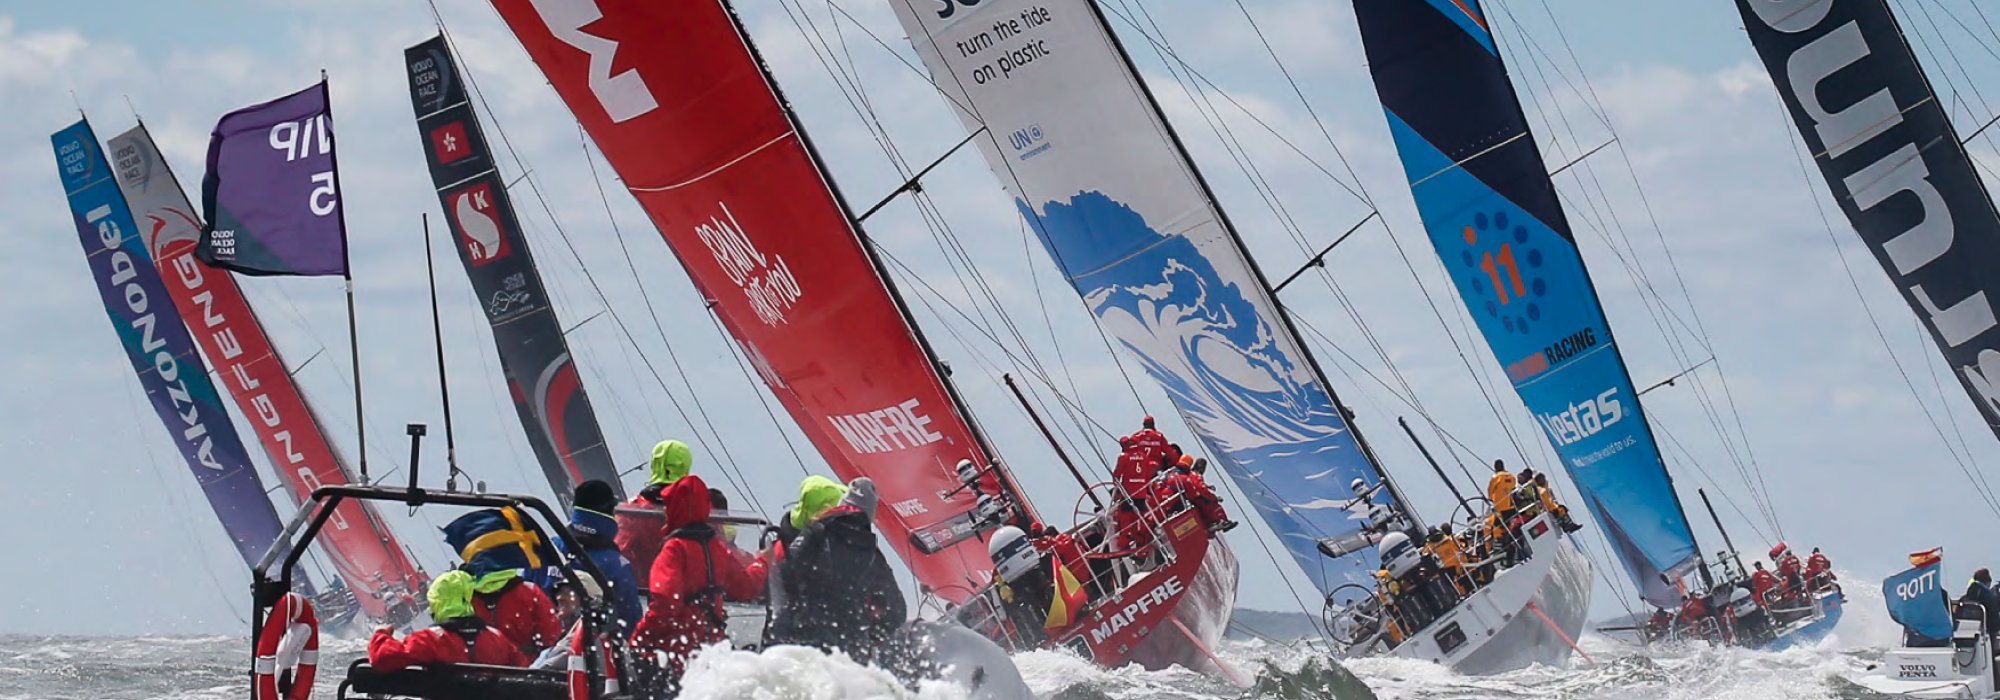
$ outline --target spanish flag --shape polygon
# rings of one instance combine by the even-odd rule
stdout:
[[[1053,630],[1067,627],[1072,624],[1087,602],[1087,591],[1067,566],[1056,566],[1054,587],[1055,591],[1045,623],[1045,629]]]
[[[1942,546],[1927,551],[1909,554],[1909,559],[1913,567],[1919,568],[1932,565],[1941,561]]]

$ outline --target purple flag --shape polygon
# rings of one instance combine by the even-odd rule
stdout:
[[[249,275],[346,275],[348,271],[344,226],[339,204],[331,113],[325,80],[313,87],[273,101],[241,109],[224,116],[212,132],[203,187],[203,204],[210,222],[203,231],[196,254],[202,261]]]

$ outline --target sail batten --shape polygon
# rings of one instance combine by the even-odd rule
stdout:
[[[201,262],[194,254],[202,223],[147,131],[140,125],[110,140],[117,159],[119,185],[136,215],[148,221],[148,243],[166,282],[166,292],[186,318],[201,321],[187,327],[204,352],[216,362],[220,381],[257,435],[267,457],[295,503],[304,502],[318,486],[349,484],[346,467],[233,277],[228,272]],[[339,506],[324,533],[330,546],[323,551],[353,592],[363,612],[376,621],[394,618],[394,605],[413,605],[423,589],[422,574],[370,503],[350,500]],[[277,539],[276,531],[258,550],[259,555]]]
[[[1322,593],[1348,583],[1371,584],[1377,558],[1366,533],[1410,528],[1408,512],[1381,474],[1255,266],[1095,6],[1085,0],[986,0],[941,13],[934,2],[893,0],[892,6],[924,63],[968,130],[986,129],[980,150],[1049,255],[1103,327],[1161,384],[1199,439]],[[1320,542],[1360,543],[1342,557],[1322,556]]]
[[[991,460],[878,267],[846,209],[725,3],[715,0],[662,3],[643,0],[599,0],[589,12],[548,12],[556,3],[521,0],[492,0],[495,7],[661,233],[721,323],[832,470],[845,480],[867,475],[876,482],[882,505],[875,522],[927,592],[956,604],[990,581],[992,562],[977,536],[984,526],[975,489],[960,489],[955,467],[961,459],[983,466]],[[988,493],[1006,489],[996,477],[987,476]]]
[[[1544,433],[1630,575],[1649,603],[1677,607],[1680,593],[1662,577],[1684,576],[1699,560],[1693,536],[1597,294],[1477,0],[1353,0],[1368,65],[1428,237],[1495,358]]]

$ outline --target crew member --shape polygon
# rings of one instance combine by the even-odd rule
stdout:
[[[473,609],[490,625],[514,642],[528,658],[534,658],[541,650],[555,643],[561,634],[553,603],[539,586],[558,555],[515,507],[471,511],[453,520],[443,528],[447,544],[456,550],[464,562],[462,569],[475,577]]]
[[[1513,499],[1513,493],[1518,485],[1516,477],[1504,467],[1504,460],[1496,459],[1493,466],[1494,474],[1489,478],[1488,495],[1497,516],[1497,524],[1511,535],[1514,527],[1513,520],[1519,514]]]
[[[827,652],[842,650],[859,663],[870,663],[906,622],[906,602],[880,547],[871,521],[879,502],[872,479],[863,477],[850,481],[839,503],[805,526],[789,547],[781,568],[784,606],[771,609],[771,623],[764,643],[812,646]]]
[[[617,548],[618,522],[613,514],[618,503],[610,484],[600,480],[589,480],[577,485],[573,493],[571,517],[569,526],[578,544],[607,579],[607,594],[613,605],[615,617],[626,630],[633,629],[643,612],[638,585],[630,563]]]
[[[1830,560],[1816,546],[1808,557],[1805,571],[1805,575],[1814,591],[1836,586],[1836,577],[1831,570]]]
[[[660,666],[642,669],[641,683],[672,697],[688,657],[701,646],[727,639],[727,615],[723,600],[753,601],[763,589],[766,563],[762,558],[745,567],[730,554],[708,521],[711,510],[706,485],[698,476],[684,475],[661,491],[668,533],[655,560],[649,580],[649,607],[632,636],[632,647],[659,653]]]
[[[1451,535],[1449,522],[1430,529],[1425,547],[1425,551],[1436,559],[1439,567],[1460,598],[1470,593],[1473,589],[1473,583],[1465,568],[1464,552],[1460,547],[1457,539]]]
[[[1518,485],[1511,494],[1511,502],[1515,505],[1519,517],[1524,521],[1535,517],[1544,511],[1539,490],[1535,480],[1539,475],[1533,468],[1527,468],[1522,471],[1518,479]]]
[[[377,671],[394,672],[411,666],[445,663],[477,663],[521,667],[527,666],[529,661],[513,643],[474,613],[470,602],[474,592],[474,578],[464,571],[450,571],[433,580],[427,592],[434,626],[415,632],[400,640],[394,636],[394,627],[387,625],[376,627],[368,645],[368,662]]]
[[[1804,595],[1806,591],[1803,575],[1803,563],[1785,543],[1779,542],[1769,553],[1778,570],[1778,574],[1783,585],[1782,594],[1787,597]]]
[[[1980,611],[1984,614],[1988,635],[2000,636],[2000,596],[1992,588],[1992,578],[1987,568],[1977,569],[1968,585],[1965,594],[1958,599],[1957,603],[1961,606],[1956,612],[1955,619],[1979,619]]]
[[[1572,520],[1566,507],[1556,501],[1546,473],[1537,473],[1534,477],[1534,481],[1537,487],[1544,512],[1553,513],[1558,523],[1565,533],[1572,533],[1582,528]]]
[[[692,465],[692,452],[684,442],[669,439],[655,445],[650,459],[648,485],[625,504],[630,509],[645,512],[637,513],[629,512],[616,514],[619,527],[616,546],[632,565],[636,584],[640,590],[649,590],[649,578],[653,561],[659,552],[668,528],[662,527],[663,519],[650,513],[664,509],[663,490],[690,473]]]
[[[1751,576],[1751,586],[1758,602],[1768,608],[1773,601],[1772,593],[1781,586],[1778,578],[1770,572],[1765,570],[1763,562],[1753,562],[1754,571]]]
[[[1119,534],[1118,545],[1119,549],[1139,549],[1150,543],[1149,529],[1140,525],[1141,516],[1149,506],[1148,497],[1151,484],[1160,467],[1160,459],[1169,451],[1169,444],[1163,435],[1154,428],[1155,422],[1152,416],[1146,416],[1139,431],[1119,439],[1122,451],[1114,467],[1114,476],[1121,494],[1115,516],[1116,530]]]
[[[1197,459],[1191,455],[1183,455],[1164,481],[1169,492],[1178,493],[1195,510],[1203,525],[1213,533],[1225,532],[1236,527],[1237,523],[1229,519],[1220,499],[1206,482],[1204,476],[1206,461]]]
[[[1093,599],[1104,594],[1093,577],[1083,547],[1069,535],[1061,532],[1052,526],[1043,526],[1037,523],[1030,528],[1039,532],[1029,542],[1047,559],[1052,573],[1056,567],[1066,568],[1079,582],[1083,582]]]

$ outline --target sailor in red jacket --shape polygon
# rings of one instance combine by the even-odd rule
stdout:
[[[615,516],[619,530],[615,540],[619,552],[629,561],[639,590],[648,590],[652,561],[659,551],[666,532],[672,528],[661,528],[661,520],[647,513],[633,511],[656,511],[663,506],[662,492],[691,471],[692,455],[689,447],[679,440],[666,440],[655,445],[649,464],[650,472],[647,486],[625,504]]]
[[[1040,553],[1051,558],[1052,565],[1066,568],[1080,582],[1089,583],[1091,579],[1090,571],[1083,547],[1067,534],[1061,532],[1052,526],[1042,526],[1037,523],[1033,525],[1037,534],[1029,542]]]
[[[1789,596],[1802,594],[1805,590],[1803,575],[1803,564],[1793,551],[1784,543],[1780,542],[1769,552],[1776,565],[1778,575],[1783,586],[1782,595]]]
[[[766,561],[761,556],[746,567],[735,558],[708,519],[711,511],[707,485],[698,477],[690,475],[680,478],[662,491],[668,535],[653,563],[649,583],[649,607],[631,638],[633,647],[664,652],[669,680],[679,676],[687,659],[701,646],[727,640],[724,600],[753,601],[764,589]]]
[[[1779,582],[1776,576],[1764,568],[1763,562],[1755,562],[1751,582],[1753,592],[1760,603],[1768,606],[1772,601],[1772,592],[1779,587]]]
[[[1161,466],[1159,461],[1169,448],[1169,444],[1163,435],[1154,429],[1155,423],[1153,416],[1145,416],[1141,430],[1119,440],[1122,451],[1114,467],[1114,476],[1120,491],[1120,502],[1114,506],[1118,548],[1127,550],[1145,547],[1151,543],[1150,530],[1141,523],[1141,516],[1150,506],[1152,483]]]
[[[1184,455],[1166,479],[1166,485],[1171,492],[1180,494],[1197,513],[1205,527],[1212,532],[1226,531],[1235,527],[1236,523],[1229,519],[1219,497],[1205,481],[1206,462],[1197,460],[1191,455]]]
[[[525,656],[532,659],[561,639],[564,634],[553,602],[538,586],[527,583],[514,568],[481,573],[474,586],[475,592],[471,604],[476,615],[516,644]]]
[[[512,642],[473,613],[471,599],[474,592],[474,581],[470,574],[460,571],[450,571],[431,582],[428,595],[435,626],[415,632],[400,640],[394,637],[393,628],[387,625],[376,628],[368,646],[368,661],[378,671],[393,672],[412,666],[445,663],[476,663],[524,667],[530,662]]]
[[[1830,586],[1836,578],[1831,570],[1830,560],[1815,547],[1808,558],[1805,569],[1806,579],[1814,590]]]

